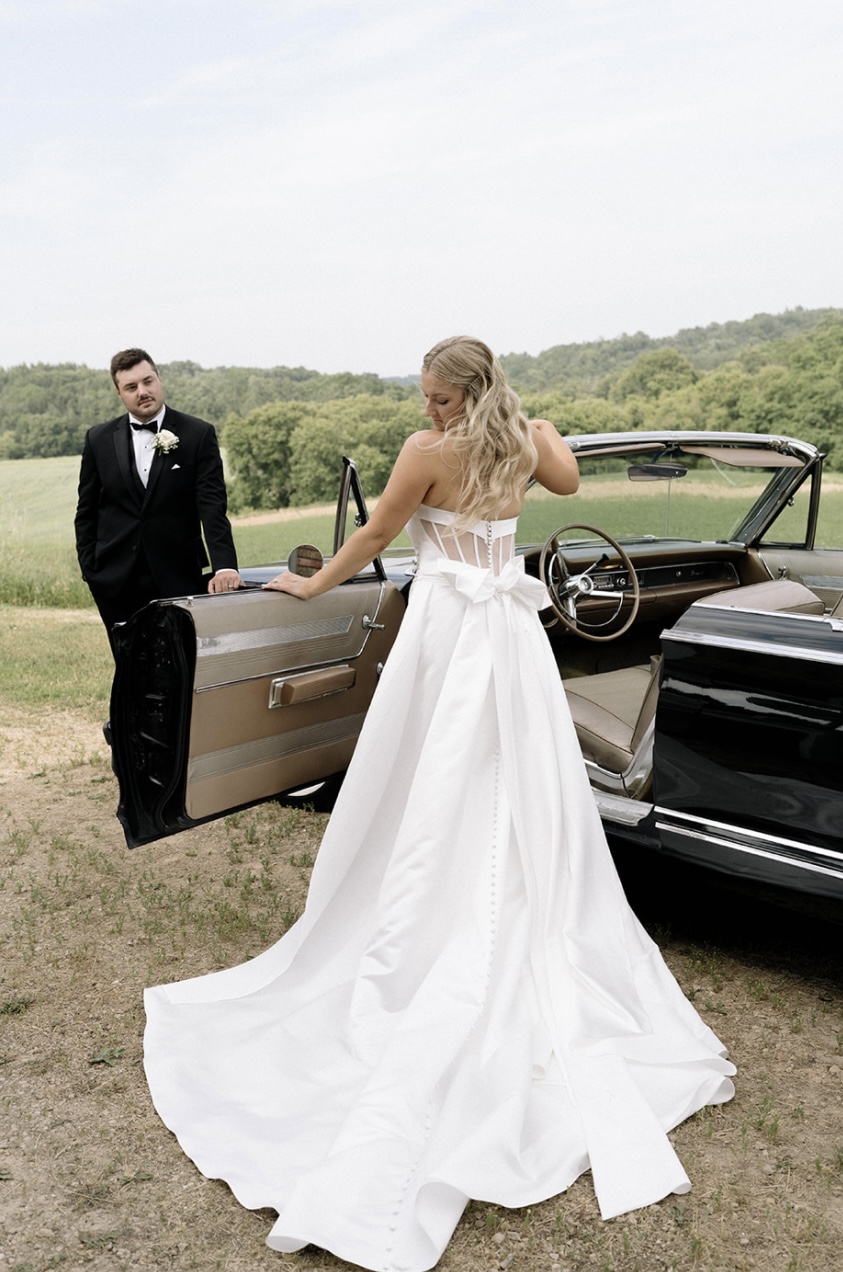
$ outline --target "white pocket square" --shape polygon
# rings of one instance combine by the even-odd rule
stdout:
[[[181,468],[179,464],[174,464],[171,469],[171,471],[174,471]]]

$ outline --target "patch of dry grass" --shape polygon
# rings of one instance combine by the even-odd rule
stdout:
[[[243,1211],[223,1184],[202,1178],[157,1118],[148,1097],[142,1067],[142,990],[146,985],[208,972],[252,957],[283,933],[301,909],[326,816],[269,804],[129,853],[114,814],[118,794],[94,707],[52,709],[11,704],[0,689],[3,728],[16,730],[0,757],[0,1266],[10,1272],[220,1269],[224,1272],[339,1272],[344,1264],[319,1250],[281,1257],[263,1245],[273,1215]],[[836,930],[695,887],[657,883],[635,864],[635,898],[681,985],[732,1052],[739,1069],[736,1101],[701,1113],[672,1133],[694,1190],[608,1224],[601,1223],[587,1174],[562,1196],[517,1212],[475,1201],[468,1208],[440,1265],[451,1272],[829,1272],[843,1262],[843,962]]]

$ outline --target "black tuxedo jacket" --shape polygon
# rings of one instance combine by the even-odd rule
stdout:
[[[112,596],[124,586],[142,548],[162,598],[206,591],[201,570],[209,563],[201,535],[203,529],[214,571],[238,566],[228,517],[225,483],[215,430],[211,424],[167,407],[161,427],[178,435],[178,445],[166,454],[159,451],[154,456],[146,489],[142,485],[135,466],[128,414],[90,428],[86,436],[81,464],[77,511],[75,521],[77,553],[82,573],[95,595]]]

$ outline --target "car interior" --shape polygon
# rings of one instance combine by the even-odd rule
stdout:
[[[597,790],[635,800],[646,800],[651,790],[653,736],[661,667],[660,636],[693,604],[821,617],[843,615],[843,554],[836,552],[818,568],[794,513],[795,490],[785,499],[782,493],[801,476],[802,461],[783,454],[763,455],[743,447],[725,453],[710,446],[691,445],[630,462],[629,454],[623,456],[629,482],[661,483],[666,508],[681,477],[696,477],[695,465],[710,460],[737,485],[747,481],[749,469],[761,472],[753,508],[742,518],[741,533],[695,539],[648,534],[614,540],[601,524],[560,527],[543,546],[524,550],[526,570],[547,582],[554,604],[543,616],[593,787]],[[800,497],[802,517],[817,506],[810,473]],[[611,490],[604,481],[597,492],[611,515]],[[617,525],[632,508],[629,498],[616,517]],[[765,525],[760,513],[765,503],[772,512]],[[807,585],[815,578],[824,584],[819,589]],[[709,497],[713,502],[719,492],[712,488]]]

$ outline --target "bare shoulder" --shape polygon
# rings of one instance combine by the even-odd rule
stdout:
[[[411,434],[403,444],[398,463],[402,465],[410,465],[416,468],[420,467],[428,473],[437,470],[441,464],[443,455],[443,434],[432,429],[424,429]]]
[[[424,429],[411,434],[404,444],[404,449],[417,450],[427,453],[441,450],[443,439],[443,434],[433,429]]]

